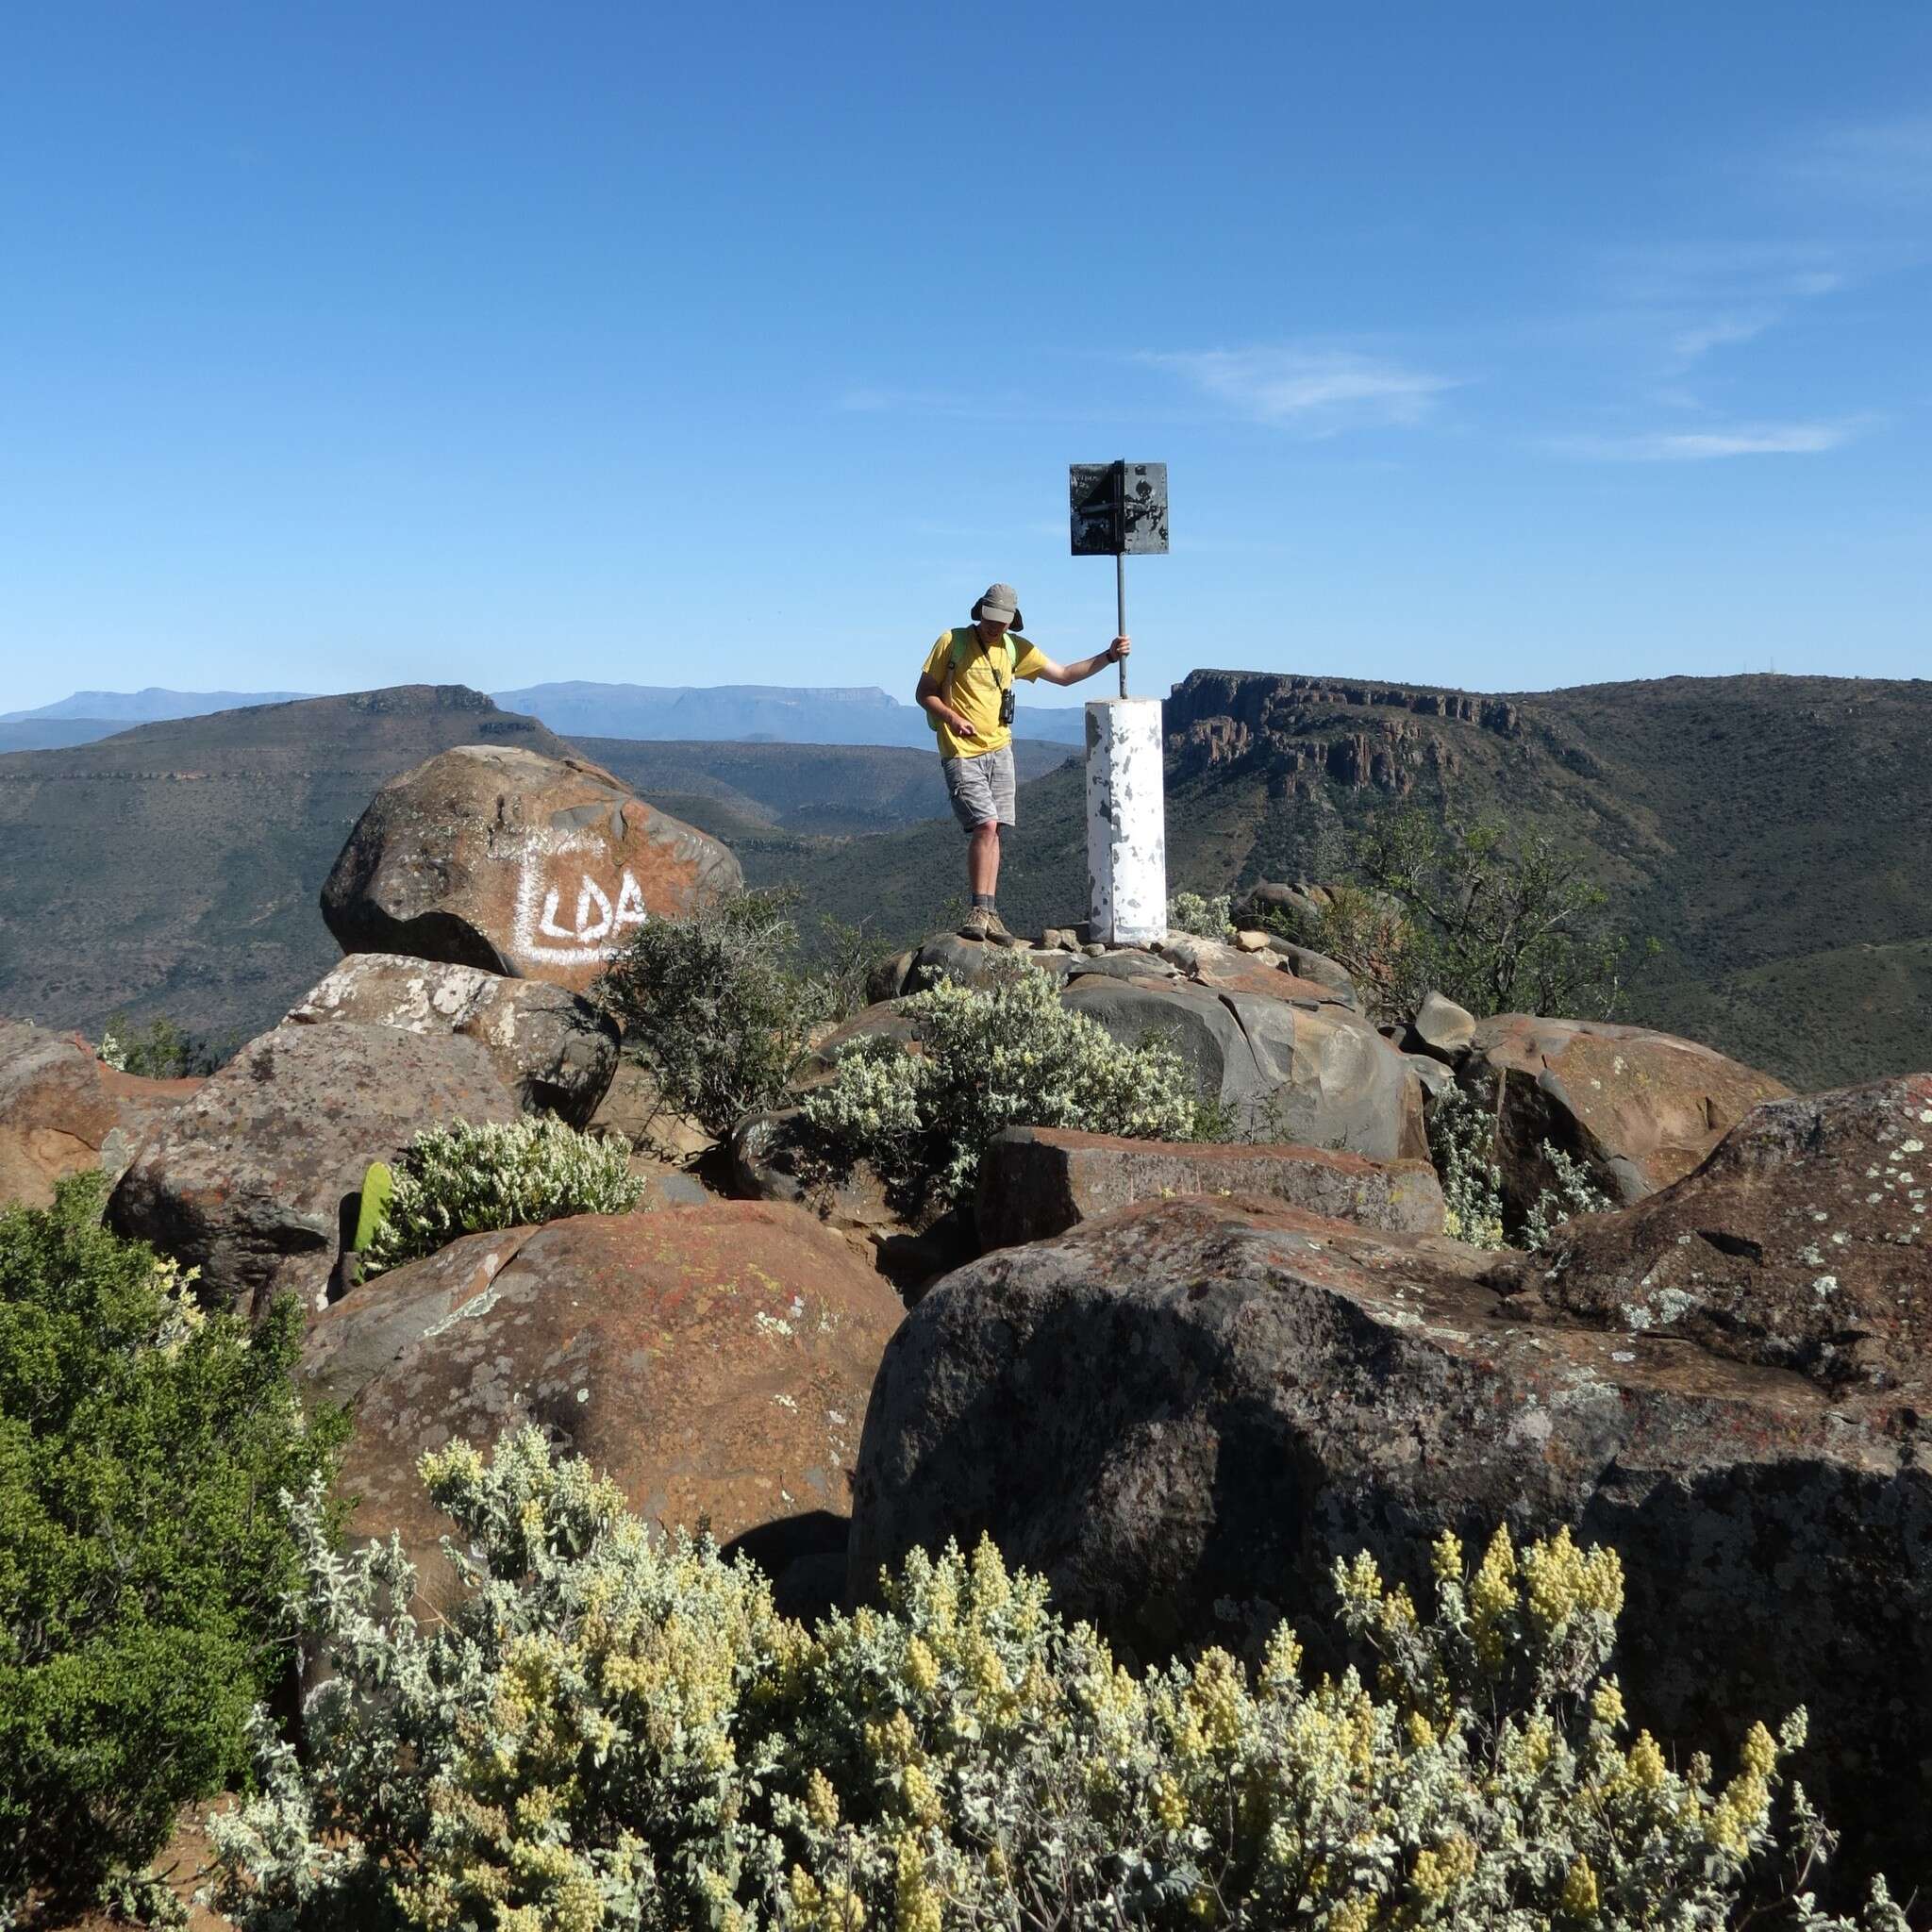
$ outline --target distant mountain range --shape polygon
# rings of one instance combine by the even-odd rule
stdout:
[[[458,742],[509,742],[556,756],[579,748],[675,815],[707,823],[745,851],[825,845],[948,810],[929,733],[924,748],[563,740],[539,720],[505,711],[484,693],[459,687],[416,687],[238,708],[139,725],[84,745],[0,755],[0,1014],[95,1032],[116,1011],[169,1015],[198,1032],[248,1035],[274,1022],[338,957],[316,907],[321,885],[356,820],[386,779]],[[1018,741],[1020,773],[1031,777],[1065,761],[1068,748]]]
[[[799,689],[767,686],[670,688],[574,682],[546,684],[493,694],[500,706],[541,718],[552,728],[573,738],[890,745],[930,751],[935,741],[924,712],[875,687]],[[1032,704],[1023,687],[1017,731],[1033,739],[1074,745],[1084,740],[1084,707]]]
[[[884,745],[930,750],[934,739],[924,712],[875,687],[794,688],[769,686],[665,687],[559,681],[493,694],[504,709],[538,717],[555,731],[572,737],[684,741],[765,741],[803,744]],[[82,691],[41,708],[0,714],[0,752],[65,746],[96,741],[138,724],[175,720],[297,699],[305,693],[182,692],[154,688],[134,693]],[[1023,691],[1020,729],[1030,738],[1072,746],[1083,741],[1082,706],[1031,704]]]
[[[187,692],[151,686],[137,692],[80,691],[39,708],[0,713],[0,724],[49,720],[111,724],[117,726],[205,715],[217,711],[283,702],[311,694],[299,692]]]
[[[1165,702],[1170,886],[1211,892],[1267,879],[1334,876],[1350,833],[1391,808],[1542,829],[1585,857],[1638,951],[1654,936],[1663,952],[1634,979],[1627,1018],[1703,1040],[1807,1089],[1932,1065],[1932,681],[1761,677],[1667,680],[1502,696],[1272,674],[1196,671]],[[315,896],[350,826],[385,779],[453,743],[504,741],[556,754],[567,743],[552,727],[460,687],[415,687],[243,708],[139,725],[95,743],[0,756],[0,1013],[94,1030],[115,1011],[169,1015],[203,1032],[250,1034],[275,1020],[335,958]],[[666,808],[729,841],[753,883],[797,887],[808,932],[821,913],[870,925],[882,952],[939,924],[962,888],[961,839],[944,806],[931,747],[647,741],[582,733],[568,741]],[[1022,741],[1020,823],[1002,875],[1002,912],[1021,930],[1079,918],[1087,893],[1082,770],[1066,747]]]

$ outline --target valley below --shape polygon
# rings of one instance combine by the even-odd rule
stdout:
[[[1932,1063],[1932,682],[1766,676],[1659,681],[1491,695],[1286,674],[1196,671],[1166,700],[1169,885],[1206,893],[1344,872],[1351,840],[1378,812],[1403,808],[1542,832],[1584,857],[1636,958],[1624,1018],[1697,1038],[1807,1090]],[[573,746],[665,810],[729,843],[752,885],[792,888],[809,943],[824,918],[864,928],[883,953],[944,924],[963,894],[960,845],[931,752],[908,747],[566,737],[465,687],[408,687],[155,722],[89,744],[0,755],[0,1011],[95,1034],[109,1017],[167,1015],[204,1035],[240,1040],[272,1022],[326,969],[331,950],[312,912],[323,878],[376,785],[454,743],[505,741],[553,754]],[[1022,740],[1020,821],[1002,871],[1001,909],[1016,930],[1037,931],[1081,916],[1086,893],[1083,781],[1075,749]]]

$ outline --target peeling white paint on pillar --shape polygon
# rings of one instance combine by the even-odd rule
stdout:
[[[1091,934],[1095,941],[1110,943],[1145,943],[1166,936],[1166,886],[1161,702],[1154,698],[1092,700],[1086,705],[1086,768]]]

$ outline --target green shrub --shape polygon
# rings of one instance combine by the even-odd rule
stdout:
[[[650,920],[608,969],[593,991],[625,1029],[625,1051],[650,1071],[666,1104],[722,1139],[744,1114],[775,1105],[815,1026],[830,1010],[826,987],[797,966],[798,933],[788,914],[790,896],[777,891],[745,892],[682,918]]]
[[[867,986],[874,965],[898,949],[888,944],[868,920],[851,924],[824,915],[818,922],[817,941],[813,949],[818,1017],[835,1023],[843,1021],[867,1006]]]
[[[1624,941],[1606,921],[1607,893],[1584,870],[1584,861],[1540,832],[1513,836],[1495,821],[1439,824],[1423,811],[1404,810],[1373,818],[1353,848],[1352,863],[1360,881],[1398,902],[1413,933],[1407,954],[1410,994],[1433,986],[1479,1017],[1514,1009],[1609,1020],[1623,1006]]]
[[[727,1566],[708,1542],[663,1541],[625,1510],[617,1489],[525,1431],[485,1461],[465,1443],[425,1458],[425,1478],[458,1530],[445,1547],[469,1576],[469,1593],[427,1628],[408,1618],[411,1572],[397,1544],[341,1563],[316,1539],[313,1592],[335,1674],[310,1700],[305,1762],[260,1727],[262,1795],[213,1827],[222,1867],[215,1900],[248,1932],[400,1932],[401,1927],[604,1928],[943,1928],[1441,1927],[1458,1932],[1726,1926],[1780,1897],[1785,1857],[1804,1871],[1827,1836],[1780,1764],[1804,1733],[1799,1712],[1775,1736],[1755,1725],[1726,1783],[1698,1758],[1679,1773],[1647,1732],[1631,1737],[1616,1681],[1603,1675],[1623,1596],[1619,1559],[1558,1535],[1518,1552],[1501,1530],[1473,1569],[1453,1536],[1435,1545],[1429,1616],[1365,1557],[1335,1568],[1339,1634],[1376,1660],[1375,1677],[1314,1675],[1285,1625],[1253,1674],[1220,1649],[1143,1676],[1123,1668],[1093,1631],[1055,1615],[1041,1579],[1008,1574],[991,1544],[908,1558],[878,1607],[806,1628],[774,1613],[769,1586],[748,1562]],[[1905,1932],[1881,1890],[1862,1922],[1869,1932]],[[1786,1923],[1850,1929],[1799,1907]]]
[[[192,1297],[192,1275],[98,1225],[105,1182],[95,1174],[60,1182],[53,1208],[0,1214],[0,1909],[25,1887],[85,1891],[153,1857],[184,1802],[214,1793],[245,1767],[247,1713],[291,1658],[286,1598],[302,1574],[299,1552],[279,1497],[330,1472],[346,1425],[333,1411],[304,1418],[288,1378],[299,1354],[303,1317],[291,1299],[277,1303],[254,1331],[238,1316],[202,1313]]]
[[[905,1001],[900,1009],[917,1030],[917,1054],[886,1038],[861,1038],[841,1056],[833,1078],[805,1095],[805,1117],[836,1159],[867,1158],[902,1195],[948,1207],[972,1191],[985,1148],[1008,1125],[1059,1126],[1142,1138],[1192,1139],[1197,1122],[1191,1082],[1180,1056],[1163,1044],[1123,1047],[1091,1019],[1063,1006],[1053,979],[1029,962],[1016,960],[983,991],[946,980]]]
[[[1235,929],[1231,922],[1231,895],[1224,893],[1209,897],[1184,891],[1170,897],[1167,908],[1167,924],[1170,931],[1224,941],[1231,938]]]
[[[643,1184],[628,1168],[628,1150],[622,1141],[598,1140],[550,1117],[525,1117],[508,1124],[457,1122],[419,1132],[391,1172],[388,1203],[363,1248],[366,1271],[373,1274],[426,1255],[467,1233],[541,1223],[575,1214],[629,1212],[641,1195]]]

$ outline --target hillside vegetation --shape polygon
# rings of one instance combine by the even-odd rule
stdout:
[[[1195,672],[1167,701],[1169,882],[1202,891],[1238,891],[1263,879],[1331,878],[1346,869],[1351,840],[1376,814],[1403,806],[1541,832],[1584,857],[1635,948],[1654,937],[1662,950],[1633,984],[1624,1017],[1704,1041],[1807,1089],[1932,1064],[1932,682],[1747,676],[1610,685],[1507,698],[1256,673]],[[854,844],[741,853],[749,878],[795,880],[810,901],[843,921],[873,915],[884,935],[920,930],[958,890],[958,830],[942,821]],[[1072,766],[1025,784],[1001,882],[1001,911],[1018,930],[1058,922],[1085,900],[1086,865],[1081,774]]]
[[[450,745],[502,741],[558,756],[570,747],[536,721],[502,711],[482,694],[459,686],[414,687],[274,705],[148,724],[85,746],[0,757],[0,1011],[49,1024],[97,1029],[114,1012],[167,1013],[197,1033],[248,1033],[271,1023],[340,957],[315,909],[321,885],[355,822],[385,780]]]
[[[1499,697],[1274,674],[1199,671],[1167,704],[1170,882],[1208,892],[1345,871],[1352,838],[1391,806],[1539,830],[1584,857],[1636,949],[1654,936],[1662,951],[1633,987],[1625,1017],[1690,1035],[1808,1089],[1932,1063],[1932,683],[1768,676],[1665,680]],[[82,748],[0,756],[0,1009],[64,1027],[165,1011],[204,1034],[264,1025],[325,971],[333,953],[309,909],[342,840],[380,782],[452,743],[497,736],[553,752],[565,741],[462,687],[411,688],[151,724]],[[963,890],[960,844],[929,752],[893,747],[591,740],[576,742],[656,804],[730,843],[752,884],[797,886],[808,932],[826,914],[896,945],[942,924]],[[1087,889],[1082,773],[1061,746],[1021,742],[1024,794],[1001,884],[1001,910],[1017,930],[1079,917]]]

